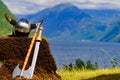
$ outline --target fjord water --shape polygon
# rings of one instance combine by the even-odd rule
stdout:
[[[111,59],[116,59],[117,63],[118,61],[118,66],[120,66],[120,43],[106,42],[100,42],[84,41],[61,41],[53,40],[49,40],[50,48],[52,54],[55,60],[58,67],[58,68],[62,68],[62,65],[65,64],[73,63],[73,64],[75,63],[75,59],[79,59],[78,58],[82,59],[85,63],[89,60],[93,61],[91,62],[93,63],[97,63],[100,69],[101,68],[107,68],[112,67],[111,61],[113,60]]]

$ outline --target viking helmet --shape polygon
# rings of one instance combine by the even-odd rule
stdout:
[[[19,19],[17,22],[17,27],[20,27],[26,29],[30,29],[30,25],[28,21],[26,19],[22,18],[23,19]]]

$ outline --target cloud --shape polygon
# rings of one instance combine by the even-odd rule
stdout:
[[[66,2],[70,2],[82,9],[87,9],[85,8],[89,9],[87,8],[92,9],[106,9],[104,8],[111,9],[120,9],[120,1],[118,0],[3,0],[3,1],[14,14],[29,14],[34,13],[49,7],[52,7],[58,4]]]
[[[76,5],[80,8],[87,9],[85,8],[94,9],[120,9],[120,5],[119,7],[120,4],[120,1],[118,0],[84,0],[83,2],[79,2],[79,0],[76,0],[75,5]]]

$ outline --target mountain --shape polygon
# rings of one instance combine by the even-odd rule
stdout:
[[[119,41],[120,39],[118,35],[119,35],[119,21],[120,23],[119,17],[120,11],[118,10],[83,10],[74,5],[70,3],[62,3],[50,8],[48,8],[31,15],[26,15],[26,17],[24,16],[26,18],[32,23],[40,22],[39,21],[40,19],[44,19],[44,23],[43,24],[44,30],[43,32],[44,36],[48,37],[48,39],[66,40],[86,40],[103,41]],[[117,33],[116,31],[117,29]]]
[[[51,8],[48,8],[44,10],[32,15],[27,16],[25,17],[31,21],[29,22],[35,23],[39,21],[40,19],[44,19],[45,20],[43,24],[44,28],[43,34],[49,38],[50,39],[57,39],[61,40],[59,39],[65,40],[69,39],[70,40],[80,40],[87,39],[94,40],[98,38],[103,32],[104,31],[106,30],[106,26],[102,23],[101,23],[93,18],[87,14],[85,13],[77,7],[70,3],[62,3],[64,4],[60,4],[55,6]]]
[[[4,17],[4,12],[5,12],[11,17],[15,19],[14,15],[10,12],[7,6],[0,0],[0,36],[5,36],[11,33],[13,27],[10,25]]]

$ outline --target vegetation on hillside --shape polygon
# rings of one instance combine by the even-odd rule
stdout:
[[[63,68],[63,70],[67,70],[71,71],[75,69],[78,70],[98,70],[102,68],[99,68],[97,61],[96,63],[94,63],[90,60],[89,60],[86,62],[79,58],[77,59],[75,59],[75,63],[70,63],[67,65],[68,64],[63,64],[62,70]],[[118,66],[118,61],[115,59],[113,59],[109,62],[111,62],[112,66],[109,67],[111,68],[117,68]],[[105,68],[107,67],[102,67]]]
[[[13,28],[12,25],[11,26],[9,22],[7,22],[7,21],[4,17],[4,13],[7,13],[11,18],[15,19],[14,15],[10,12],[7,6],[0,0],[0,36],[5,36],[10,34]]]

